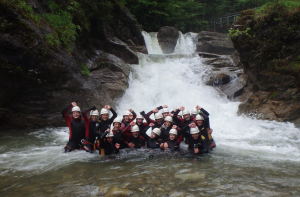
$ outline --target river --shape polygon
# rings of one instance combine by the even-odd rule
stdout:
[[[202,79],[211,68],[203,63],[202,59],[194,53],[195,49],[195,34],[191,33],[180,35],[174,54],[164,56],[157,42],[156,33],[149,33],[143,32],[149,55],[139,54],[140,65],[131,65],[131,70],[128,89],[119,102],[117,111],[120,115],[126,110],[131,108],[138,112],[143,110],[147,112],[158,106],[167,104],[171,110],[183,106],[190,110],[198,104],[210,113],[211,126],[217,146],[211,153],[196,157],[185,152],[186,146],[182,145],[182,152],[174,153],[167,151],[140,149],[142,150],[126,150],[116,156],[102,157],[97,154],[89,154],[82,151],[77,151],[67,154],[63,154],[63,148],[68,139],[68,128],[47,128],[36,130],[20,130],[0,131],[0,186],[1,196],[103,196],[117,188],[126,194],[134,196],[288,196],[300,196],[300,150],[300,144],[299,129],[291,123],[283,123],[253,119],[236,115],[239,103],[231,102],[211,87],[204,85]],[[148,155],[155,155],[152,159]]]

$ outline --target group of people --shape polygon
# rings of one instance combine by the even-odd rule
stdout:
[[[145,147],[154,149],[157,148],[164,150],[169,149],[172,151],[178,150],[181,142],[188,144],[188,149],[197,154],[206,153],[216,146],[211,134],[212,130],[209,123],[209,113],[198,105],[191,112],[183,107],[183,106],[170,112],[167,105],[157,107],[146,114],[144,111],[137,114],[131,109],[125,112],[122,119],[117,117],[117,114],[111,106],[106,105],[99,111],[94,107],[81,111],[74,101],[62,110],[62,116],[67,123],[69,128],[69,140],[65,147],[65,152],[69,152],[78,149],[83,149],[92,154],[95,150],[99,150],[99,154],[103,155],[118,154],[120,149],[129,148],[138,148]],[[154,120],[149,117],[154,113]],[[111,111],[113,117],[108,117]],[[72,116],[68,114],[71,109]]]

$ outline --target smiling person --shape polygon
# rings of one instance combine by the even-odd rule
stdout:
[[[170,151],[174,151],[179,149],[179,144],[177,139],[178,133],[178,131],[177,130],[172,128],[169,133],[169,138],[165,141],[167,142],[161,143],[160,148],[165,150],[170,149],[172,150]]]
[[[136,113],[131,109],[127,110],[129,111],[125,111],[124,115],[123,113],[123,118],[121,124],[120,130],[123,131],[136,117]]]
[[[141,131],[141,135],[146,139],[147,148],[153,148],[151,149],[158,148],[159,148],[161,143],[162,143],[162,141],[160,137],[161,131],[159,128],[154,128],[152,131],[150,136],[148,136],[146,132],[147,132],[147,131],[151,126],[151,130],[154,125],[154,123],[150,123],[149,126],[145,127],[143,131]]]
[[[125,142],[128,146],[130,148],[140,148],[145,145],[145,141],[143,137],[140,135],[140,131],[138,126],[133,122],[129,123],[134,126],[131,127],[131,135],[127,143],[125,140]]]
[[[82,112],[85,123],[86,128],[85,139],[83,143],[83,148],[88,152],[93,153],[94,149],[95,150],[94,146],[95,140],[97,136],[94,132],[96,125],[96,124],[98,121],[99,113],[95,106],[85,110]],[[90,112],[90,118],[87,117],[87,113]]]
[[[62,116],[66,122],[69,128],[69,140],[64,149],[65,149],[65,152],[69,152],[77,149],[81,149],[81,140],[85,138],[86,129],[84,120],[81,117],[81,113],[80,109],[75,102],[72,102],[72,103],[65,107],[61,112]],[[71,112],[72,112],[72,116],[70,116],[69,117],[68,112],[71,108],[72,109]]]
[[[113,108],[108,105],[105,105],[104,108],[101,109],[100,114],[100,119],[96,124],[95,130],[94,131],[95,135],[99,136],[103,134],[107,129],[108,128],[110,128],[110,126],[115,118],[117,117],[117,113],[115,112]],[[111,111],[113,115],[110,119],[109,117],[109,111]]]
[[[115,143],[114,140],[114,135],[112,131],[109,130],[111,129],[107,129],[104,134],[100,138],[100,148],[103,149],[104,149],[104,154],[106,155],[117,154],[119,153],[120,145],[119,143]],[[98,153],[101,154],[101,152]]]

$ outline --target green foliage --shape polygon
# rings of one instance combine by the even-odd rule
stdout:
[[[86,65],[82,63],[81,65],[81,69],[80,73],[85,76],[90,76],[90,72],[88,67]]]
[[[249,31],[252,29],[248,27],[248,28],[245,29],[247,30],[241,31],[238,29],[229,30],[229,36],[231,37],[235,37],[243,34],[251,38],[253,37],[249,34]]]
[[[71,43],[75,41],[77,34],[76,29],[82,30],[81,29],[80,25],[75,25],[72,20],[73,19],[72,15],[68,12],[61,9],[59,5],[51,1],[47,3],[51,11],[51,13],[45,13],[44,16],[45,18],[59,36],[61,43],[65,45],[66,46]],[[60,42],[54,42],[57,44]]]
[[[297,95],[295,93],[291,93],[291,97],[292,99],[296,99],[297,97]]]
[[[11,7],[13,7],[16,11],[20,12],[23,16],[39,25],[41,21],[41,19],[40,15],[36,14],[32,8],[27,2],[28,1],[22,0],[1,0],[4,5]]]
[[[49,34],[48,33],[45,37],[45,38],[49,46],[52,46],[56,48],[61,44],[59,40],[58,36],[56,32],[53,33]]]
[[[277,91],[273,93],[270,98],[273,99],[277,96],[278,92]]]

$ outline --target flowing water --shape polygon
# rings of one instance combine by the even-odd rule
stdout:
[[[209,111],[213,136],[217,144],[216,148],[209,154],[196,157],[186,152],[186,145],[181,146],[183,151],[174,153],[167,151],[140,149],[142,150],[125,150],[117,156],[105,157],[80,151],[63,154],[63,148],[68,138],[68,128],[48,128],[37,130],[13,131],[0,131],[0,186],[1,196],[109,196],[117,188],[125,194],[136,196],[288,196],[300,196],[300,169],[300,145],[299,130],[291,123],[280,123],[273,121],[266,121],[237,116],[236,114],[239,103],[235,102],[230,102],[212,88],[203,84],[202,79],[211,68],[203,63],[201,58],[194,54],[196,34],[191,33],[180,36],[175,50],[175,54],[163,55],[157,42],[156,33],[143,33],[150,55],[139,54],[140,65],[132,65],[128,89],[118,104],[118,114],[122,114],[126,110],[131,108],[138,112],[143,110],[147,112],[158,106],[167,104],[171,110],[183,106],[190,110],[198,104]],[[155,155],[151,160],[148,155]]]

